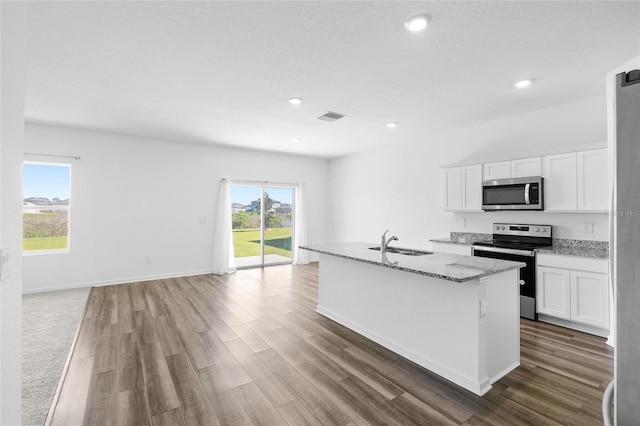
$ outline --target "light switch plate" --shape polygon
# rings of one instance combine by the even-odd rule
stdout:
[[[2,248],[0,251],[1,266],[0,271],[0,281],[5,279],[10,276],[11,270],[10,266],[11,262],[10,251],[8,248]]]
[[[466,227],[466,219],[460,219],[459,222],[459,227],[462,228]]]
[[[583,225],[583,229],[584,233],[593,233],[593,224],[591,223],[584,223]]]

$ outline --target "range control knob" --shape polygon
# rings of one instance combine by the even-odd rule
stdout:
[[[535,232],[540,232],[540,228],[535,228]]]
[[[546,232],[547,229],[546,228],[542,228],[542,231],[543,233]]]

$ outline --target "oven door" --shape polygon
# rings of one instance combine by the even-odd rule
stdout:
[[[532,320],[537,320],[536,304],[535,259],[535,253],[522,250],[505,249],[495,247],[473,246],[473,256],[522,262],[527,265],[520,269],[520,316]]]

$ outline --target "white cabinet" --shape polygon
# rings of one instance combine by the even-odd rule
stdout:
[[[547,156],[546,155],[544,171],[545,210],[550,211],[607,211],[609,202],[608,198],[607,149],[585,151]]]
[[[576,153],[567,153],[548,156],[545,157],[544,192],[545,210],[550,211],[573,211],[577,210],[577,176]]]
[[[514,160],[511,161],[511,177],[514,178],[523,177],[538,176],[542,176],[542,166],[541,157],[532,157],[534,158],[529,158]]]
[[[455,254],[468,256],[472,255],[472,245],[456,244],[436,242],[432,242],[432,252],[442,253]]]
[[[570,285],[570,270],[538,266],[537,271],[537,309],[538,313],[548,314],[555,317],[569,320],[571,316]]]
[[[482,169],[481,165],[476,165],[472,166],[462,167],[462,211],[478,211],[482,210]]]
[[[481,165],[475,165],[471,166],[444,169],[445,191],[445,210],[450,211],[482,211],[482,205],[481,195],[482,189],[482,170]]]
[[[608,166],[607,149],[601,149],[599,150],[584,151],[577,153],[577,206],[578,210],[600,211],[606,211],[609,207],[609,202],[608,177],[607,170]]]
[[[457,167],[444,170],[445,192],[444,209],[448,211],[457,211],[461,210],[462,204],[462,167]]]
[[[571,271],[571,320],[607,329],[609,328],[609,309],[608,286],[608,276],[604,274],[581,271]]]
[[[491,180],[509,178],[514,178],[536,176],[541,176],[542,172],[541,157],[531,157],[533,158],[528,158],[490,163],[485,163],[483,166],[483,172],[484,180]]]
[[[483,166],[483,178],[485,181],[490,180],[502,179],[511,177],[511,161],[500,161],[502,162],[486,163]]]
[[[609,330],[609,304],[608,263],[606,259],[582,258],[544,254],[539,254],[537,260],[537,307],[538,313],[561,319],[602,329]]]

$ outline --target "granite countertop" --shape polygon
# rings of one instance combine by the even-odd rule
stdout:
[[[609,259],[609,248],[600,248],[588,246],[577,245],[575,246],[554,246],[543,249],[537,249],[535,252],[547,254],[555,254],[560,255],[582,257],[604,259]]]
[[[388,253],[384,255],[377,251],[368,249],[371,247],[377,247],[377,244],[360,242],[325,244],[300,246],[300,248],[320,253],[371,264],[451,281],[461,283],[517,268],[524,267],[525,263],[478,257],[456,255],[452,254],[436,253],[420,256],[411,256],[400,254]]]
[[[609,259],[609,245],[607,241],[594,241],[569,239],[553,238],[552,246],[547,248],[536,249],[536,252],[542,253],[581,257],[605,259]],[[463,233],[451,232],[450,238],[442,238],[430,239],[431,242],[455,244],[460,245],[470,246],[479,241],[491,240],[491,234],[467,233]]]

